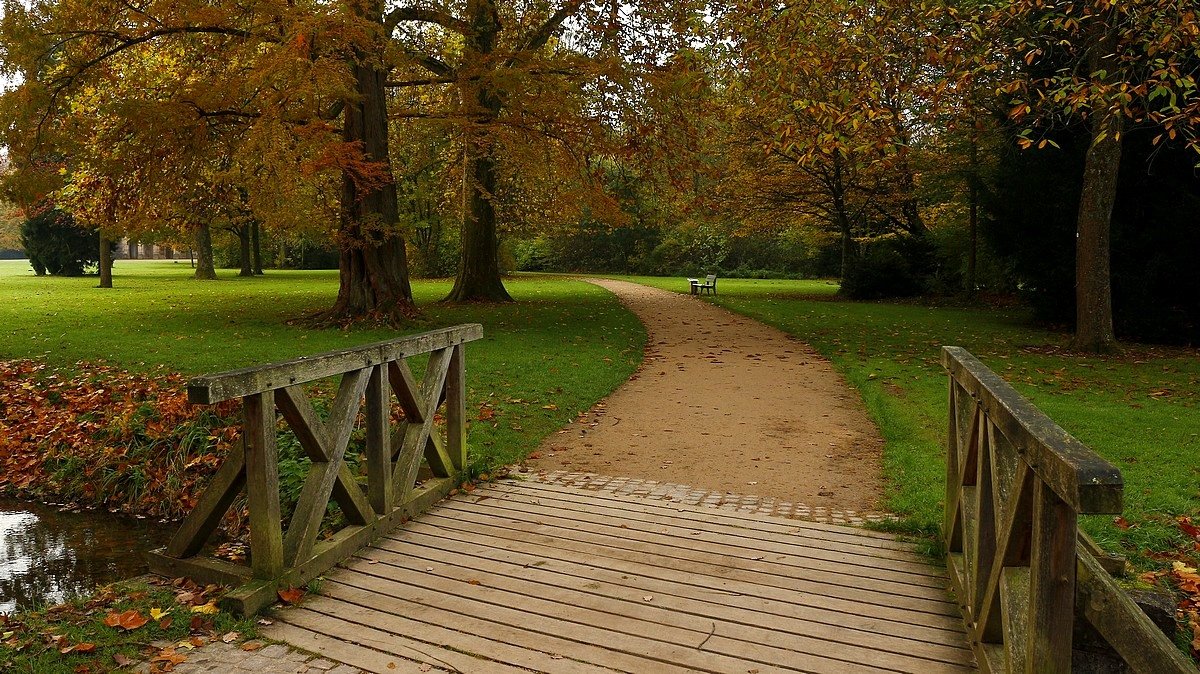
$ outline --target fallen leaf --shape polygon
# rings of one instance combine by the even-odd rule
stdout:
[[[423,663],[419,665],[418,670],[422,672],[428,672],[432,670],[432,666],[427,663]]]
[[[1122,516],[1118,516],[1114,518],[1113,522],[1116,527],[1122,530],[1128,530],[1132,525]]]
[[[192,613],[197,614],[203,614],[208,615],[220,613],[220,609],[211,601],[205,604],[194,606],[191,609]]]
[[[160,629],[165,630],[169,629],[173,622],[173,618],[171,616],[167,616],[158,621],[158,625]]]
[[[282,601],[288,604],[297,604],[305,594],[304,590],[297,588],[291,587],[286,589],[278,591],[278,595]]]
[[[235,641],[241,636],[237,631],[228,632],[221,637],[221,641],[227,644],[231,643]]]
[[[133,664],[134,661],[129,657],[119,653],[113,655],[113,658],[117,665],[123,667],[127,667]]]
[[[151,619],[158,620],[168,613],[158,608],[151,608],[149,612]]]
[[[649,602],[653,600],[653,596],[651,595],[645,595],[647,596],[643,596],[643,600],[647,602]]]
[[[481,581],[477,579],[469,579],[467,582],[472,585],[481,585]]]
[[[244,651],[251,652],[256,651],[264,647],[265,644],[261,641],[255,640],[251,640],[253,641],[248,641],[242,644],[240,648]]]
[[[188,656],[176,652],[173,648],[168,648],[160,651],[155,657],[151,658],[151,663],[156,663],[160,662],[173,667],[186,661]]]
[[[104,624],[109,627],[120,628],[127,631],[137,629],[145,625],[150,620],[142,615],[136,610],[130,610],[120,613],[112,612],[107,615],[104,620]]]

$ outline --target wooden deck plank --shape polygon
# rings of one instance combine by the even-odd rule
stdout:
[[[406,560],[411,564],[433,563],[437,573],[450,574],[462,573],[451,577],[468,581],[480,572],[494,579],[509,578],[519,581],[545,582],[600,596],[637,602],[648,593],[657,592],[658,605],[671,607],[675,611],[705,618],[733,620],[749,626],[799,634],[826,633],[831,630],[845,639],[872,639],[880,635],[936,645],[961,644],[952,648],[963,652],[966,648],[960,623],[947,618],[944,626],[939,627],[901,622],[879,615],[863,616],[841,612],[827,606],[815,607],[753,597],[748,595],[710,592],[705,588],[664,580],[635,576],[565,560],[548,560],[543,557],[432,537],[413,536],[404,542],[389,542],[386,548],[374,548],[360,552],[360,558],[368,560]],[[359,562],[350,562],[350,567],[359,568]]]
[[[299,607],[281,610],[268,633],[372,672],[388,666],[387,657],[409,671],[415,663],[461,672],[539,672],[571,674],[723,672],[824,673],[856,671],[936,673],[976,671],[955,604],[948,597],[944,572],[915,553],[915,547],[875,532],[859,537],[859,530],[755,516],[632,497],[622,499],[560,485],[494,484],[446,501],[378,541],[329,574],[319,593]]]
[[[659,545],[656,541],[670,537],[664,534],[647,541],[621,537],[620,533],[596,534],[589,532],[583,524],[576,527],[520,521],[483,512],[450,512],[440,509],[423,520],[434,526],[478,533],[485,531],[499,539],[533,541],[579,555],[621,559],[637,563],[649,563],[716,579],[741,580],[763,586],[791,589],[868,603],[879,603],[881,594],[888,595],[887,602],[902,608],[957,616],[957,606],[948,600],[945,590],[821,570],[790,567],[786,576],[765,560],[746,560],[704,551]],[[396,532],[390,537],[400,537],[404,532]]]
[[[270,638],[282,640],[332,659],[368,670],[381,673],[394,671],[387,667],[388,663],[393,663],[400,667],[402,657],[444,671],[488,671],[500,674],[527,674],[527,670],[515,668],[498,662],[488,662],[467,654],[380,630],[337,616],[307,607],[293,607],[280,611],[280,618],[262,633]]]
[[[748,535],[734,535],[694,526],[689,520],[656,517],[648,521],[634,517],[625,517],[618,511],[594,505],[548,500],[531,496],[507,494],[494,498],[452,499],[445,504],[448,509],[466,509],[478,512],[490,512],[501,509],[534,515],[547,515],[577,527],[586,522],[588,531],[598,532],[611,531],[614,526],[613,522],[618,522],[623,534],[638,532],[649,534],[667,533],[672,539],[695,547],[702,542],[705,550],[750,558],[770,552],[775,563],[806,568],[821,568],[852,575],[870,574],[877,578],[893,578],[899,582],[945,588],[945,574],[927,561],[873,555],[867,550],[847,551],[821,547],[807,541],[781,543]]]
[[[442,564],[428,568],[425,561],[376,550],[376,556],[386,556],[384,563],[352,562],[347,568],[378,581],[400,583],[441,591],[549,617],[558,618],[632,634],[645,634],[657,640],[704,644],[697,649],[762,661],[761,647],[773,649],[782,662],[793,658],[786,651],[816,655],[851,663],[859,662],[914,672],[965,671],[961,665],[970,655],[963,649],[875,634],[866,639],[846,638],[852,631],[822,624],[815,634],[800,634],[737,623],[738,616],[704,618],[669,608],[668,596],[645,595],[618,600],[594,596],[568,586],[530,582],[519,583],[472,567],[458,567],[460,574]],[[338,580],[365,589],[377,588],[354,574],[342,574]]]
[[[521,493],[570,501],[599,503],[626,512],[628,517],[640,513],[682,517],[713,526],[715,530],[747,530],[780,542],[791,542],[797,539],[814,539],[823,543],[846,546],[857,549],[863,547],[909,553],[915,559],[925,559],[915,544],[897,539],[895,535],[859,527],[823,523],[744,512],[729,508],[687,504],[682,502],[641,498],[570,487],[531,480],[516,480],[510,479],[488,485],[483,488],[508,493]]]
[[[549,570],[581,578],[598,578],[618,585],[636,588],[640,591],[684,597],[733,608],[748,608],[768,614],[802,618],[812,611],[826,612],[839,622],[862,617],[869,625],[872,620],[886,622],[889,630],[906,624],[938,630],[948,634],[962,634],[961,618],[899,609],[886,604],[869,606],[858,602],[794,591],[769,588],[736,581],[711,582],[706,578],[659,567],[643,567],[619,560],[590,560],[564,559],[559,550],[531,543],[524,546],[513,545],[508,541],[498,542],[486,535],[453,533],[450,537],[436,528],[417,530],[423,523],[415,523],[403,540],[382,540],[375,549],[411,554],[412,550],[404,545],[408,542],[442,548],[455,554],[468,554],[519,564],[528,569]]]
[[[576,661],[635,674],[646,672],[661,672],[668,674],[703,672],[714,674],[758,668],[763,674],[807,671],[787,666],[773,666],[696,650],[689,645],[679,645],[549,618],[503,607],[474,602],[465,597],[425,591],[423,595],[427,603],[419,603],[410,598],[386,593],[386,583],[380,583],[367,590],[329,580],[330,586],[314,605],[314,610],[336,611],[338,615],[350,615],[355,622],[385,628],[403,617],[416,616],[445,623],[474,622],[473,633],[495,641],[501,641],[531,649],[542,650],[552,643],[554,650],[547,653]]]

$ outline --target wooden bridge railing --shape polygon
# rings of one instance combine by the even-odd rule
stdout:
[[[1071,672],[1076,621],[1090,625],[1133,671],[1160,674],[1197,671],[1115,582],[1086,544],[1082,545],[1076,521],[1080,515],[1121,513],[1123,480],[1119,470],[1071,436],[964,349],[945,346],[942,359],[950,377],[946,515],[945,526],[949,572],[980,667],[984,672]]]
[[[456,484],[466,462],[465,369],[464,344],[482,337],[482,327],[473,323],[341,351],[198,378],[188,382],[189,402],[206,405],[241,397],[243,410],[242,443],[228,457],[168,545],[149,554],[151,569],[157,573],[237,586],[224,600],[230,609],[250,615],[274,601],[279,588],[304,585],[405,519],[425,509],[445,496]],[[281,522],[276,411],[283,417],[312,463],[286,531]],[[202,555],[202,549],[244,487],[249,512],[250,548],[249,566]],[[339,387],[326,420],[319,417],[301,385],[328,377],[340,377]],[[360,411],[364,412],[366,485],[361,485],[344,460]],[[348,525],[323,541],[317,538],[331,497],[337,502]],[[406,358],[430,354],[421,384],[416,383]],[[405,417],[393,430],[391,422],[391,397],[393,392]],[[445,438],[434,424],[435,414],[444,401]],[[423,458],[434,478],[416,484]]]

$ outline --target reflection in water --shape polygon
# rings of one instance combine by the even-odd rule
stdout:
[[[170,527],[135,521],[105,513],[63,513],[52,507],[18,501],[0,500],[0,613],[49,605],[87,593],[97,586],[145,573],[144,551],[163,545],[170,534]]]

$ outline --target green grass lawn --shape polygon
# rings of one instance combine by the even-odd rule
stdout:
[[[905,517],[909,528],[931,534],[938,531],[944,500],[944,444],[947,410],[946,376],[940,364],[940,346],[955,345],[967,348],[1067,430],[1120,468],[1125,478],[1125,516],[1132,528],[1119,530],[1108,516],[1088,518],[1084,527],[1104,546],[1120,550],[1145,565],[1144,551],[1178,549],[1187,543],[1173,521],[1175,516],[1200,514],[1200,414],[1197,410],[1200,361],[1195,350],[1130,346],[1121,358],[1090,357],[1066,352],[1069,335],[1032,328],[1026,311],[1015,309],[932,307],[919,305],[838,301],[834,284],[824,281],[719,280],[715,303],[775,326],[806,341],[830,360],[860,392],[886,440],[884,471],[889,483],[888,506]],[[687,292],[686,279],[625,277],[635,281],[678,292]]]
[[[271,271],[259,278],[239,278],[223,269],[217,281],[194,281],[188,261],[139,261],[117,261],[113,289],[96,289],[97,278],[35,277],[25,261],[0,261],[0,358],[37,358],[66,369],[79,360],[103,361],[132,370],[151,370],[159,366],[191,376],[333,350],[455,324],[475,322],[484,324],[484,339],[467,346],[469,415],[486,402],[495,406],[496,418],[472,423],[470,440],[474,462],[480,468],[521,459],[541,441],[623,382],[640,363],[645,337],[644,328],[610,293],[587,283],[557,278],[519,278],[506,281],[516,304],[451,306],[436,303],[450,291],[450,281],[414,281],[414,293],[424,312],[422,321],[403,332],[388,329],[316,330],[287,322],[331,306],[337,291],[337,271]]]

